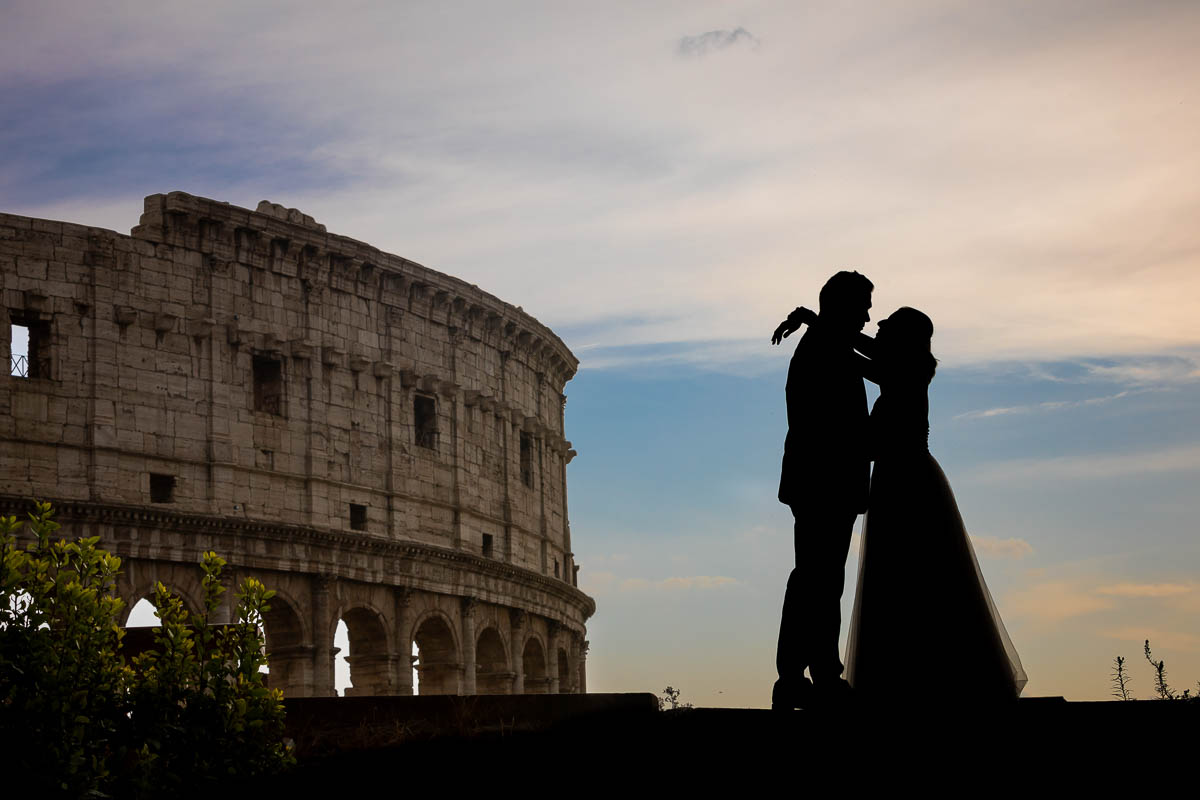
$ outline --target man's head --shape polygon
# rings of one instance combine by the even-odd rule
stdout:
[[[844,335],[850,335],[861,331],[870,318],[869,313],[873,285],[866,277],[855,271],[841,271],[832,276],[821,289],[819,298],[821,322],[832,332]]]

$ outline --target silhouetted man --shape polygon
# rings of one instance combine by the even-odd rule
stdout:
[[[778,679],[773,689],[772,708],[801,708],[819,699],[840,699],[848,694],[839,649],[840,603],[844,582],[845,563],[856,515],[866,512],[870,475],[870,462],[866,443],[868,415],[866,393],[853,349],[854,338],[868,320],[873,285],[863,274],[842,271],[830,278],[820,292],[819,326],[809,328],[798,343],[790,363],[786,388],[788,427],[778,499],[790,507],[794,516],[795,567],[790,574],[785,594],[777,653]],[[773,345],[800,327],[798,309],[774,332]],[[804,675],[806,667],[813,678],[811,683]]]

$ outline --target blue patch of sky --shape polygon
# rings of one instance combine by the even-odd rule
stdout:
[[[955,488],[968,528],[979,535],[1030,540],[1039,556],[1053,562],[1176,547],[1196,516],[1195,473],[1150,472],[1083,478],[1023,477],[1018,467],[1000,480],[977,480],[980,470],[1004,470],[1003,465],[1063,457],[1113,456],[1168,449],[1200,441],[1200,434],[1181,437],[1200,402],[1200,384],[1187,383],[1089,405],[1082,401],[1131,389],[1128,383],[1096,379],[1087,366],[1062,363],[1017,369],[1005,364],[994,370],[971,368],[940,370],[931,390],[931,447]],[[780,358],[775,372],[750,377],[707,371],[682,363],[582,371],[568,386],[568,433],[581,455],[570,467],[572,525],[584,557],[633,550],[638,553],[684,551],[691,540],[700,559],[719,565],[731,533],[757,525],[786,528],[788,516],[774,499],[786,422],[783,389],[787,364]],[[1028,412],[981,418],[953,418],[967,411],[1017,405],[1031,406]],[[1042,402],[1080,403],[1066,408],[1041,409]],[[1072,376],[1072,381],[1046,379],[1047,374]],[[671,351],[670,344],[638,349]]]
[[[1181,432],[1195,429],[1187,420],[1194,417],[1200,395],[1200,382],[1147,386],[1097,376],[1089,367],[1102,362],[1045,364],[1023,375],[1010,373],[1001,379],[972,369],[940,371],[931,388],[932,440],[944,443],[962,438],[974,452],[990,454],[994,459],[1048,457],[1094,453],[1133,451],[1177,446],[1185,441],[1200,442],[1200,433],[1181,436]],[[972,415],[988,410],[1011,409],[988,417]],[[1105,366],[1118,366],[1128,361],[1106,361]],[[1056,375],[1053,381],[1042,375]]]
[[[111,195],[133,190],[176,188],[219,195],[224,187],[252,182],[277,190],[332,189],[349,183],[358,176],[343,163],[334,166],[316,154],[322,144],[333,139],[336,129],[309,125],[300,133],[289,115],[267,105],[247,91],[199,89],[184,79],[159,75],[152,81],[146,78],[123,80],[103,76],[66,81],[49,86],[4,85],[7,123],[0,130],[0,140],[11,166],[0,173],[0,199],[7,203],[40,204],[90,195]]]

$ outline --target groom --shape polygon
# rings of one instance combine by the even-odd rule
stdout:
[[[845,699],[849,693],[839,652],[840,601],[844,586],[845,563],[856,516],[866,511],[871,466],[866,444],[868,412],[864,383],[854,367],[853,340],[869,319],[873,284],[861,273],[841,271],[829,279],[819,293],[819,326],[809,328],[800,340],[791,359],[786,387],[788,427],[778,499],[790,507],[794,517],[795,569],[790,573],[784,600],[777,654],[778,679],[773,688],[772,709],[789,709]],[[799,315],[794,311],[772,337],[773,345],[800,327]],[[812,677],[811,682],[803,675],[807,667]]]

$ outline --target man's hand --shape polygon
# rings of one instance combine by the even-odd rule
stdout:
[[[782,340],[800,328],[802,324],[812,325],[817,318],[817,314],[802,306],[795,309],[775,330],[771,339],[772,345],[778,345]]]

